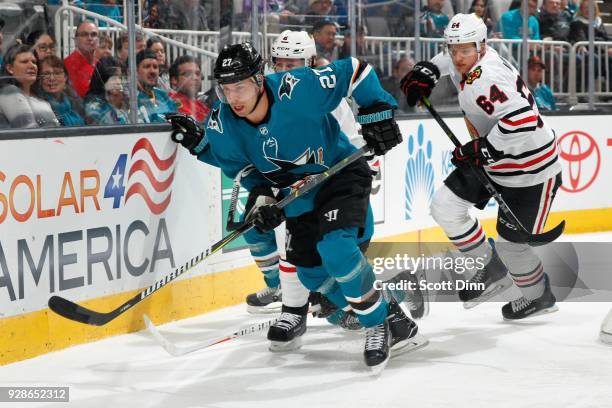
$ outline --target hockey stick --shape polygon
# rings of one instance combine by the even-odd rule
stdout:
[[[229,334],[204,340],[198,343],[187,346],[179,346],[167,339],[157,328],[146,314],[143,316],[147,329],[157,343],[167,352],[171,355],[177,357],[216,345],[222,343],[267,329],[279,320],[276,318],[242,327],[234,330]],[[320,305],[313,305],[308,311],[309,314],[320,310]]]
[[[563,232],[565,225],[565,220],[549,231],[538,234],[532,234],[526,229],[514,214],[501,195],[495,188],[492,183],[485,174],[483,169],[477,168],[473,163],[469,162],[470,167],[477,178],[481,182],[488,192],[497,202],[501,210],[510,223],[514,225],[518,233],[523,237],[523,241],[531,246],[538,246],[547,244],[557,239]],[[421,99],[424,105],[452,142],[456,147],[460,147],[461,143],[454,134],[432,105],[427,97],[422,94]]]
[[[82,323],[97,326],[101,326],[106,324],[122,314],[178,277],[215,253],[253,227],[252,223],[244,223],[231,233],[179,267],[163,278],[139,293],[115,309],[109,312],[99,312],[89,309],[60,296],[52,296],[48,302],[49,308],[54,312],[68,319]],[[363,156],[369,152],[369,148],[364,146],[334,165],[326,171],[307,177],[306,181],[297,189],[293,190],[284,198],[275,205],[281,209],[306,193]]]

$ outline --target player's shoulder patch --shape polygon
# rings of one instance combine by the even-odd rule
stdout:
[[[207,129],[211,129],[216,131],[219,133],[223,133],[223,125],[220,118],[221,105],[219,105],[211,111],[207,126]]]
[[[468,73],[466,78],[465,83],[470,85],[474,83],[476,80],[482,76],[482,68],[483,67],[479,66],[474,69]]]
[[[282,100],[283,96],[285,96],[289,99],[291,99],[292,94],[300,79],[288,72],[282,77],[280,85],[278,89],[278,94],[279,100]]]

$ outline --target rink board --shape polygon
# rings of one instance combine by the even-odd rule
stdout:
[[[251,261],[247,251],[239,247],[211,258],[110,324],[97,328],[70,322],[51,313],[46,306],[49,296],[58,294],[97,310],[110,310],[155,282],[223,236],[224,216],[228,195],[218,170],[201,163],[170,141],[168,131],[157,127],[155,131],[109,132],[100,131],[98,135],[67,136],[57,131],[33,132],[25,139],[0,140],[0,334],[0,365],[86,342],[143,328],[142,314],[146,312],[158,322],[180,319],[242,302],[246,294],[260,288],[263,281]],[[435,190],[452,169],[450,162],[451,143],[432,119],[418,119],[399,122],[405,141],[380,161],[381,175],[375,182],[372,199],[379,240],[442,241],[445,237],[427,212]],[[607,188],[612,171],[612,133],[607,132],[610,116],[548,116],[548,123],[556,130],[564,173],[564,184],[554,204],[549,226],[566,219],[568,233],[612,230],[612,196]],[[479,216],[486,219],[482,224],[493,236],[496,205],[492,202]],[[462,118],[447,118],[448,124],[462,141],[468,140],[468,134]]]

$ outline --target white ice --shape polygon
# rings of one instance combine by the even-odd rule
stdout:
[[[517,323],[503,323],[500,310],[501,303],[484,304],[466,312],[459,303],[432,303],[430,316],[419,322],[420,332],[429,338],[430,344],[426,348],[392,359],[380,377],[374,379],[362,364],[363,333],[347,333],[319,319],[310,319],[303,347],[294,353],[280,354],[268,352],[265,331],[180,357],[171,357],[153,341],[146,331],[116,337],[0,367],[0,385],[69,386],[71,403],[8,403],[2,407],[44,407],[113,408],[134,407],[139,408],[246,407],[285,408],[308,407],[424,407],[509,408],[612,407],[612,347],[600,343],[597,338],[601,321],[611,307],[611,303],[563,302],[558,312]],[[160,326],[159,330],[180,346],[230,332],[232,328],[258,320],[246,313],[244,304],[202,316]],[[575,241],[612,241],[612,233],[564,237]]]

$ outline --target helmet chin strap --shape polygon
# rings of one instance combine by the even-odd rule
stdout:
[[[265,91],[264,87],[263,86],[263,82],[262,80],[261,85],[259,85],[259,90],[257,98],[256,103],[249,113],[245,116],[248,116],[252,114],[256,109],[258,106]],[[256,84],[259,82],[256,78],[255,80]]]

